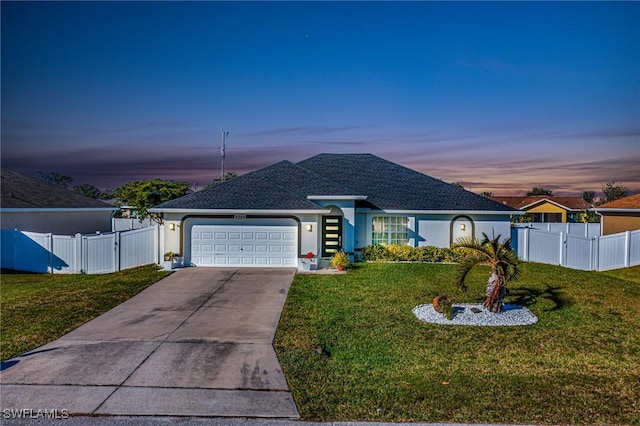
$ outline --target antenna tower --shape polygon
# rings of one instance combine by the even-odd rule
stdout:
[[[225,150],[226,136],[228,136],[229,132],[225,132],[223,128],[221,131],[222,135],[221,156],[222,160],[221,161],[221,182],[224,182],[225,178],[225,157],[226,153]]]

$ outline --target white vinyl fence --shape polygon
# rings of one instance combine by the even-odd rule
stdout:
[[[513,226],[520,228],[528,228],[553,232],[557,233],[562,232],[567,235],[587,237],[591,237],[600,235],[601,225],[600,223],[543,223],[532,222],[528,223],[521,223],[513,224]]]
[[[142,220],[135,218],[112,218],[112,232],[122,231],[126,231],[136,229],[151,227],[157,224],[156,222],[150,219],[142,219]]]
[[[23,271],[46,273],[81,273],[94,274],[109,273],[130,268],[159,262],[159,226],[151,227],[122,232],[68,236],[36,233],[17,230],[1,230],[1,267]]]
[[[537,229],[516,227],[512,229],[513,246],[521,260],[559,265],[574,269],[602,271],[640,265],[640,230],[626,232],[603,236],[582,237],[561,232],[542,231]]]

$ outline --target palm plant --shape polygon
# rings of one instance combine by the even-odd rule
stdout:
[[[486,298],[484,305],[489,311],[497,313],[502,312],[507,283],[518,279],[520,275],[519,260],[511,245],[511,237],[500,243],[500,235],[491,239],[484,232],[481,242],[474,237],[461,238],[452,245],[452,249],[465,253],[459,264],[458,273],[456,277],[456,285],[463,290],[467,289],[465,280],[470,271],[477,265],[489,265],[491,269],[491,274],[486,286]]]

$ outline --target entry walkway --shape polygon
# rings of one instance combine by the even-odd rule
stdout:
[[[272,344],[286,295],[295,273],[294,269],[228,268],[186,268],[170,275],[129,300],[53,342],[4,363],[0,377],[1,409],[66,410],[72,414],[154,416],[216,416],[227,417],[300,418]]]

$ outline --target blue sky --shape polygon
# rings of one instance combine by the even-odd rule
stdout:
[[[321,152],[369,152],[449,182],[459,182],[474,192],[491,191],[496,195],[521,194],[535,186],[551,187],[557,195],[578,195],[585,190],[597,190],[612,179],[640,192],[640,3],[632,2],[257,2],[2,2],[2,165],[27,173],[58,171],[74,177],[74,184],[87,183],[110,188],[134,179],[159,178],[187,180],[203,185],[220,176],[220,130],[229,131],[226,168],[242,174],[284,159],[298,161]]]

